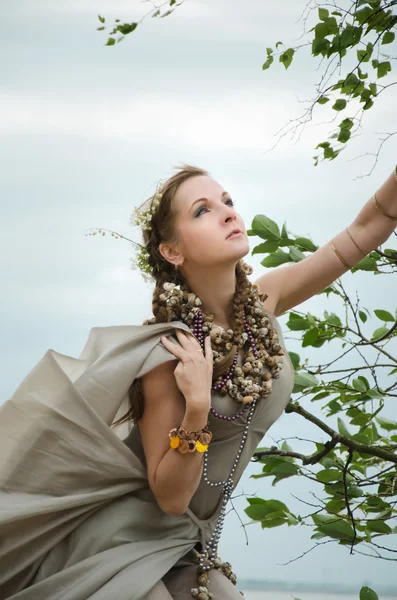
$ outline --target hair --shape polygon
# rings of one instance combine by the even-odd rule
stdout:
[[[144,321],[143,325],[181,320],[181,313],[180,306],[168,306],[159,298],[164,292],[163,283],[174,281],[184,291],[180,298],[186,301],[190,291],[185,280],[178,270],[161,255],[159,248],[161,243],[177,244],[180,240],[180,235],[175,225],[176,221],[176,213],[173,201],[178,189],[184,181],[196,176],[210,176],[207,170],[188,164],[177,167],[178,171],[163,183],[161,189],[162,197],[157,210],[151,219],[151,230],[143,230],[143,241],[148,253],[148,260],[155,283],[152,300],[152,310],[154,318]],[[241,259],[236,263],[236,286],[233,301],[233,326],[234,339],[238,339],[244,330],[243,311],[246,298],[251,292],[252,285],[247,276],[253,269]],[[129,421],[137,422],[142,416],[144,409],[144,397],[140,378],[134,380],[128,392],[130,407],[126,414],[115,422],[114,426]],[[238,349],[237,344],[233,344],[232,349],[224,356],[214,362],[213,379],[227,372],[232,364]],[[142,204],[151,205],[154,195]]]

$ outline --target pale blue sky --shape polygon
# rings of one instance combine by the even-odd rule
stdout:
[[[139,232],[131,232],[129,215],[153,190],[158,179],[171,175],[174,164],[188,161],[205,168],[232,194],[248,228],[255,214],[265,214],[295,233],[311,237],[316,244],[323,244],[347,226],[394,167],[397,143],[393,138],[382,152],[378,166],[369,178],[355,179],[372,167],[371,158],[351,160],[377,148],[375,132],[390,131],[395,120],[395,88],[379,98],[378,107],[367,113],[363,136],[356,138],[338,160],[313,168],[314,146],[325,138],[329,125],[309,126],[296,145],[287,138],[271,153],[264,153],[273,145],[275,132],[303,110],[298,101],[311,96],[318,73],[312,60],[299,56],[287,73],[281,65],[262,73],[267,47],[280,39],[296,43],[302,28],[296,23],[305,2],[266,3],[254,0],[243,7],[242,2],[188,0],[167,19],[147,19],[135,33],[113,48],[103,47],[107,36],[96,31],[99,13],[107,18],[138,19],[150,8],[147,3],[123,0],[3,0],[0,49],[3,60],[0,69],[0,193],[1,211],[0,264],[2,275],[1,322],[3,375],[0,384],[1,398],[6,400],[49,347],[77,357],[93,326],[139,324],[150,315],[152,287],[128,267],[131,250],[127,242],[107,237],[85,237],[87,229],[102,226],[139,239]],[[279,566],[311,547],[310,528],[279,528],[263,532],[258,525],[248,527],[249,546],[234,514],[226,524],[220,552],[240,577],[318,582],[320,586],[332,581],[373,585],[392,582],[393,563],[348,554],[348,550],[329,543],[288,566]],[[284,500],[291,509],[306,515],[308,507],[292,498],[291,493],[311,502],[313,488],[298,480],[286,480],[272,489],[269,482],[248,479],[260,468],[250,465],[239,491]],[[395,285],[392,290],[390,278],[346,274],[342,280],[354,297],[356,288],[364,307],[395,310]],[[317,432],[296,417],[283,415],[271,430],[264,444],[289,436],[318,437]],[[321,316],[325,309],[341,313],[339,300],[317,297],[298,307]],[[335,355],[338,348],[305,353],[313,364]],[[259,256],[245,258],[254,268],[254,277],[263,272]],[[285,332],[288,349],[298,351],[300,346]],[[236,502],[244,521],[244,499]],[[320,405],[307,407],[321,416]],[[252,248],[259,241],[251,237]]]

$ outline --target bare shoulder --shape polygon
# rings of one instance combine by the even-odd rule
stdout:
[[[175,359],[164,362],[153,369],[141,377],[143,395],[145,399],[145,410],[146,414],[166,410],[167,402],[159,402],[160,399],[172,398],[174,404],[183,406],[183,396],[177,386],[174,371],[180,359]]]

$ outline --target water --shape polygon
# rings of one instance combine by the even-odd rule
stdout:
[[[333,593],[325,593],[321,591],[317,593],[311,592],[304,592],[300,591],[296,592],[284,591],[268,591],[270,590],[262,591],[244,591],[244,600],[291,600],[295,597],[301,600],[359,600],[359,590],[357,595],[348,595]],[[396,597],[386,596],[379,595],[379,600],[396,600]]]

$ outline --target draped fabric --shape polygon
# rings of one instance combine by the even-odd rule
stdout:
[[[184,515],[167,515],[160,509],[148,484],[144,455],[137,424],[111,427],[112,423],[128,410],[128,391],[133,381],[159,365],[176,357],[159,342],[162,335],[170,336],[173,343],[179,343],[174,333],[175,328],[191,331],[183,322],[175,322],[150,325],[101,327],[93,328],[78,359],[49,349],[21,383],[11,398],[0,406],[0,599],[27,600],[143,600],[154,586],[174,567],[189,562],[193,547],[199,542],[204,546],[210,537],[221,506],[220,488],[210,488],[202,481]],[[237,483],[264,434],[285,409],[293,384],[293,366],[286,353],[280,378],[273,381],[273,390],[268,398],[258,403],[247,440],[234,478]],[[213,436],[208,455],[210,479],[217,480],[227,478],[237,451],[245,421],[244,415],[231,423],[208,416]],[[239,407],[231,397],[212,392],[213,407],[224,414],[235,414]],[[282,334],[276,318],[271,314],[282,344]]]

